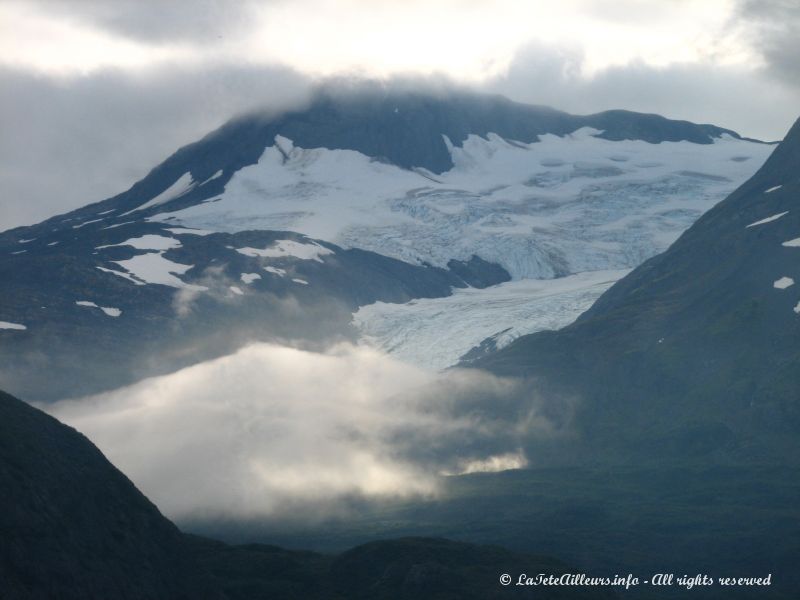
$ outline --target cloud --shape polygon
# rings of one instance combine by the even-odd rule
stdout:
[[[464,2],[345,2],[333,4],[320,0],[229,3],[219,0],[154,2],[83,0],[0,3],[0,130],[0,230],[30,223],[116,194],[126,189],[183,144],[195,141],[234,115],[259,105],[280,107],[303,102],[315,73],[394,77],[399,74],[445,78],[518,100],[584,113],[619,107],[721,125],[761,139],[780,139],[794,120],[800,100],[798,5],[792,0],[723,0],[666,2],[581,0],[545,5],[516,0]],[[342,26],[329,27],[335,17]]]
[[[590,76],[583,75],[585,54],[581,48],[530,44],[519,51],[506,72],[482,84],[480,89],[502,93],[518,101],[549,105],[570,112],[583,114],[612,109],[624,109],[661,114],[668,117],[718,125],[736,130],[743,135],[768,140],[781,139],[797,117],[800,104],[800,91],[750,66],[738,64],[721,65],[709,60],[658,67],[639,62],[609,68]]]
[[[373,499],[436,494],[438,474],[495,470],[525,465],[524,443],[531,436],[557,436],[566,426],[539,415],[535,398],[519,383],[476,372],[454,372],[442,376],[412,367],[368,348],[342,344],[323,354],[270,344],[254,344],[230,355],[106,394],[44,407],[58,418],[82,431],[168,515],[179,520],[278,518],[309,518],[299,507],[311,507],[320,519],[340,511],[350,498]]]
[[[138,74],[112,70],[98,71],[86,76],[48,77],[17,69],[0,68],[0,187],[3,199],[0,203],[0,229],[37,222],[44,218],[97,201],[124,191],[182,145],[195,141],[236,114],[257,108],[278,111],[289,106],[302,106],[311,86],[306,78],[285,67],[213,66],[201,69],[192,69],[169,66]]]
[[[746,35],[750,42],[760,53],[766,62],[769,72],[779,80],[800,88],[800,35],[800,4],[794,0],[739,0],[737,4],[736,17],[739,21],[739,25],[745,29]]]
[[[78,2],[65,2],[61,0],[33,0],[32,4],[38,5],[42,12],[75,22],[83,22],[140,41],[156,43],[169,43],[180,41],[206,42],[224,36],[240,35],[252,27],[255,10],[259,3],[253,1],[241,0],[234,3],[223,0],[170,0],[166,2],[147,3],[140,0],[82,0]]]

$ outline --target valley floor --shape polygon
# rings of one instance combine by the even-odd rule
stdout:
[[[796,501],[800,494],[800,470],[788,467],[728,467],[666,466],[662,467],[587,468],[522,470],[449,477],[444,495],[436,499],[398,502],[390,505],[362,507],[352,517],[316,527],[248,525],[244,527],[188,523],[183,526],[239,541],[259,539],[287,546],[336,551],[371,540],[412,535],[432,535],[473,542],[500,544],[518,551],[531,551],[557,556],[591,574],[601,576],[632,573],[644,579],[658,573],[674,573],[676,577],[704,573],[716,577],[757,577],[773,574],[770,588],[732,588],[684,589],[677,586],[658,588],[642,586],[623,594],[625,598],[793,598],[800,587],[800,575],[796,567],[800,534],[800,515]]]

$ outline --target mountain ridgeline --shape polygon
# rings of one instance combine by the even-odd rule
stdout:
[[[271,146],[278,135],[290,139],[299,147],[355,150],[367,156],[408,169],[423,168],[437,175],[453,167],[453,163],[443,136],[459,147],[469,135],[485,136],[492,132],[506,139],[526,143],[535,142],[543,134],[565,135],[585,126],[601,130],[599,137],[610,140],[640,140],[650,143],[686,141],[698,144],[709,144],[724,134],[740,139],[739,133],[716,126],[669,119],[659,115],[613,110],[585,116],[578,116],[547,107],[517,103],[503,97],[460,92],[388,92],[384,90],[365,90],[347,91],[323,88],[306,108],[272,117],[253,114],[233,119],[199,141],[183,147],[124,193],[67,214],[75,218],[107,209],[135,208],[164,191],[185,173],[190,172],[194,181],[208,183],[181,197],[174,207],[189,206],[220,193],[232,175],[243,167],[256,163],[266,147]],[[222,175],[209,181],[220,170]]]
[[[759,171],[730,196],[700,218],[669,250],[645,262],[601,296],[575,323],[558,331],[541,332],[521,337],[504,349],[474,361],[474,365],[498,374],[531,377],[539,388],[581,399],[575,425],[584,443],[580,460],[636,461],[677,459],[796,463],[800,458],[797,432],[800,425],[800,222],[800,120]]]
[[[534,195],[575,177],[592,185],[597,178],[621,176],[619,150],[602,147],[603,165],[533,160],[529,155],[519,175],[533,196],[524,198],[519,207],[483,188],[461,192],[435,177],[453,166],[453,150],[471,136],[501,136],[506,147],[523,151],[545,134],[565,135],[586,126],[598,140],[639,140],[655,146],[664,141],[683,141],[696,148],[712,148],[718,139],[741,140],[736,132],[620,110],[579,117],[548,108],[518,104],[500,97],[458,92],[338,91],[326,88],[307,107],[270,118],[258,114],[236,118],[200,140],[181,149],[122,194],[31,226],[0,233],[0,365],[0,385],[32,401],[48,401],[103,391],[234,351],[250,341],[297,340],[317,346],[359,337],[351,322],[354,310],[375,302],[405,303],[413,299],[444,297],[457,288],[491,286],[511,279],[510,269],[531,270],[548,278],[573,272],[557,243],[514,223],[510,215],[550,209]],[[314,215],[315,189],[337,190],[306,173],[306,162],[319,159],[291,149],[356,150],[368,165],[391,165],[389,170],[370,171],[355,192],[369,198],[372,185],[403,185],[377,201],[382,212],[369,227],[357,225],[362,209],[347,212],[340,232],[323,238],[306,235],[296,220],[308,217],[326,223],[339,215]],[[299,184],[267,193],[247,177],[236,179],[244,169],[258,162],[270,149],[280,151],[287,166],[272,178],[299,177]],[[209,231],[177,221],[176,211],[213,208],[224,222]],[[683,170],[671,175],[687,191],[714,179]],[[647,244],[619,252],[622,268],[653,252]],[[245,197],[249,213],[241,214],[224,200],[229,183],[236,198]],[[458,197],[475,202],[460,213],[445,210]],[[672,188],[659,170],[652,184],[660,194]],[[653,163],[631,164],[629,180],[639,171],[656,171]],[[756,163],[764,146],[745,143]],[[664,219],[688,219],[683,208]],[[751,157],[723,158],[728,166]],[[616,191],[612,207],[626,198]],[[334,201],[348,203],[348,191]],[[439,229],[431,229],[433,218],[440,218]],[[322,208],[335,202],[323,196]]]

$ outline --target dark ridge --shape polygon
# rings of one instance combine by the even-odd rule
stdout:
[[[121,598],[209,599],[222,597],[211,581],[187,555],[183,536],[175,526],[160,514],[157,508],[82,435],[42,412],[0,391],[0,533],[0,598],[102,600]]]
[[[582,399],[576,424],[592,460],[636,461],[677,459],[797,463],[800,453],[796,433],[800,425],[800,291],[800,250],[783,244],[800,236],[800,211],[796,210],[800,187],[800,120],[756,174],[696,222],[667,251],[645,262],[601,296],[575,323],[559,331],[542,332],[521,337],[507,347],[473,363],[498,374],[531,377],[552,394],[567,393]],[[784,276],[796,283],[783,290],[773,284]],[[763,225],[748,226],[784,211],[785,216]]]
[[[497,580],[500,573],[531,569],[556,575],[575,569],[554,559],[485,546],[436,539],[414,538],[374,542],[334,556],[257,544],[237,546],[180,533],[83,435],[10,395],[0,392],[0,534],[0,598],[12,600],[206,600],[252,600],[271,598],[283,600],[313,600],[402,599],[427,600],[538,597],[533,589],[502,588]],[[606,590],[565,590],[548,597],[556,599],[604,599],[616,597]]]

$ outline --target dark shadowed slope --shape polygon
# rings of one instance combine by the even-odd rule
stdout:
[[[592,456],[630,462],[651,458],[718,458],[789,463],[800,458],[797,434],[800,418],[800,120],[759,171],[731,195],[697,221],[668,251],[646,262],[607,291],[579,320],[562,330],[524,336],[497,353],[476,362],[477,366],[505,375],[522,375],[538,379],[538,385],[552,393],[581,398],[576,424]]]
[[[214,575],[232,600],[249,600],[272,598],[287,600],[509,600],[516,598],[550,600],[602,600],[620,597],[613,588],[605,587],[529,587],[501,584],[499,578],[504,573],[512,574],[515,583],[521,573],[559,575],[577,571],[559,560],[509,550],[499,547],[457,542],[444,539],[415,537],[371,542],[334,556],[310,552],[291,551],[261,544],[233,546],[193,536],[194,549],[200,563]]]
[[[201,600],[205,599],[256,600],[264,599],[299,600],[413,599],[418,600],[529,598],[542,597],[536,588],[522,590],[500,586],[499,574],[531,571],[558,574],[575,570],[558,560],[491,547],[424,538],[373,542],[336,556],[289,550],[257,544],[237,546],[181,534],[83,435],[28,405],[0,391],[0,599],[87,600]],[[617,597],[607,589],[567,589],[546,596],[555,599],[604,599]]]
[[[221,598],[212,583],[186,556],[184,537],[84,436],[40,411],[4,393],[0,392],[0,559],[0,597],[11,599],[184,599]]]

